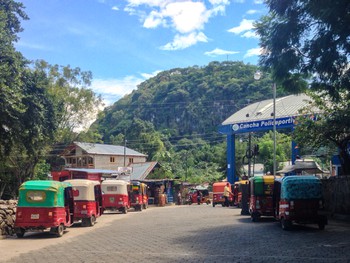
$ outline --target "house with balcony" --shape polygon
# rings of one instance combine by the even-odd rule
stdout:
[[[118,167],[124,167],[129,166],[134,163],[144,163],[147,159],[147,155],[123,146],[103,144],[78,142],[73,142],[72,144],[65,148],[63,152],[59,155],[65,160],[65,167],[70,168],[80,168],[97,169],[114,170],[118,170]]]

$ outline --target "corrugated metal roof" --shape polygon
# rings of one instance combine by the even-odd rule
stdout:
[[[113,155],[124,155],[124,146],[113,145],[103,144],[92,143],[74,142],[74,144],[81,148],[89,154]],[[146,157],[148,156],[139,152],[138,152],[126,147],[126,152],[125,150],[126,155],[131,156],[141,156]]]
[[[225,120],[221,125],[226,125],[245,122],[257,121],[262,120],[269,119],[273,118],[273,99],[269,99],[251,104],[244,108],[238,111]],[[308,105],[312,99],[305,94],[301,94],[297,95],[291,95],[284,97],[280,98],[276,98],[276,118],[280,118],[292,116],[296,116],[300,115],[298,111]],[[318,112],[316,109],[314,113]]]
[[[157,162],[147,162],[143,163],[134,163],[130,165],[132,168],[131,180],[144,180],[147,176],[153,169],[157,164]]]

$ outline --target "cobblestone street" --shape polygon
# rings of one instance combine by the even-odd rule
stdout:
[[[324,231],[318,230],[316,225],[296,226],[290,231],[283,231],[280,227],[279,223],[270,218],[264,218],[259,222],[255,223],[251,222],[250,217],[240,215],[240,209],[217,206],[213,208],[210,204],[185,206],[152,207],[141,212],[131,212],[126,215],[118,214],[107,214],[98,219],[96,226],[92,228],[84,228],[82,234],[69,238],[76,231],[82,231],[82,227],[78,226],[69,229],[62,238],[52,237],[45,233],[26,234],[23,239],[11,238],[0,240],[0,250],[9,249],[9,245],[19,252],[14,257],[1,262],[27,263],[56,262],[147,262],[273,262],[350,262],[350,227],[348,223],[331,220]],[[21,247],[25,247],[25,243],[31,242],[35,247],[35,242],[46,240],[51,242],[39,249],[19,254]],[[103,220],[108,219],[108,224]]]

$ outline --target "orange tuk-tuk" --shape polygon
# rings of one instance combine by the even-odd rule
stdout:
[[[274,216],[273,205],[273,197],[274,183],[275,177],[270,175],[265,175],[263,176],[255,176],[249,179],[250,187],[250,193],[249,210],[251,217],[252,221],[254,222],[258,221],[261,216]]]
[[[314,176],[287,176],[282,179],[276,180],[275,187],[275,218],[280,221],[282,229],[289,230],[294,222],[305,224],[309,223],[318,225],[319,229],[323,230],[327,222],[327,218],[324,207],[322,191],[322,185],[320,179]]]
[[[83,179],[71,179],[64,182],[69,182],[72,186],[73,190],[74,202],[74,219],[77,221],[81,221],[82,226],[93,226],[96,220],[102,213],[102,196],[101,185],[98,181]]]
[[[146,209],[148,206],[147,186],[147,185],[138,181],[131,181],[129,187],[129,195],[130,207],[135,207],[133,208],[137,211],[142,211],[142,209]]]
[[[226,185],[228,182],[215,182],[217,183],[213,183],[213,197],[212,204],[214,208],[216,204],[220,204],[223,206],[225,206],[225,200],[223,195],[224,193],[224,189]],[[229,200],[230,205],[233,205],[233,195],[231,194],[230,193]],[[231,191],[231,185],[229,182],[229,186],[229,187]]]
[[[34,181],[28,181],[22,184],[19,189],[19,198],[16,213],[15,225],[15,230],[17,237],[22,238],[27,231],[43,231],[49,228],[51,233],[53,233],[60,237],[62,236],[65,228],[71,226],[73,222],[73,217],[74,205],[71,185],[68,183],[52,181],[32,180]]]
[[[103,200],[103,209],[106,210],[115,211],[119,211],[125,214],[126,214],[129,208],[130,208],[128,192],[128,182],[127,182],[123,180],[116,180],[112,179],[114,180],[104,180],[101,184]]]

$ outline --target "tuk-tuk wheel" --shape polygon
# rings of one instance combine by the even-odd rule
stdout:
[[[122,211],[123,214],[127,214],[128,211],[127,208],[128,207],[124,207]]]
[[[62,224],[60,225],[56,228],[56,233],[57,237],[62,237],[64,232],[64,225]]]
[[[16,236],[19,238],[23,238],[25,233],[25,229],[21,228],[17,228],[19,229],[16,229]]]
[[[318,226],[319,230],[324,230],[325,228],[325,223],[324,222],[320,222],[319,224],[318,222]]]
[[[281,218],[281,226],[283,230],[288,230],[290,229],[292,225],[291,221],[287,220],[283,218]]]
[[[213,202],[212,206],[215,207],[216,204]]]
[[[147,204],[143,204],[143,209],[147,209]]]
[[[252,213],[251,216],[251,221],[254,222],[258,222],[259,220],[259,215],[255,213]]]
[[[88,226],[94,226],[96,219],[94,215],[92,215],[88,220]]]

